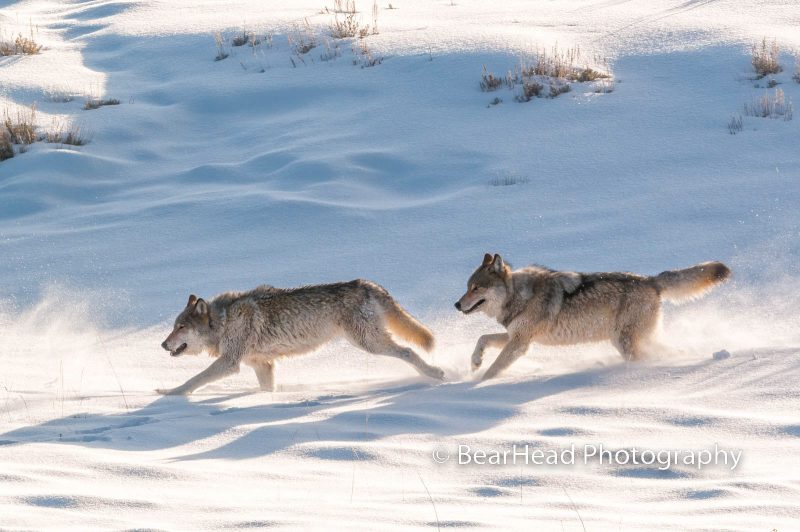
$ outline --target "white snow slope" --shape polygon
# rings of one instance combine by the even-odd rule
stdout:
[[[800,244],[800,121],[743,116],[743,132],[729,135],[727,121],[771,88],[753,78],[749,47],[763,38],[779,42],[784,70],[773,77],[789,101],[800,102],[800,85],[792,80],[800,44],[800,6],[779,0],[548,1],[402,0],[378,3],[378,32],[365,40],[381,64],[366,69],[353,64],[356,41],[326,39],[332,19],[323,1],[50,1],[0,2],[0,35],[32,35],[45,46],[39,55],[0,58],[0,108],[36,103],[42,131],[54,121],[74,123],[91,133],[91,142],[79,148],[38,143],[0,166],[0,529],[210,529],[719,530],[796,530],[800,521],[800,318]],[[189,293],[204,295],[266,283],[283,286],[357,278],[379,281],[435,331],[439,345],[427,358],[447,370],[446,383],[430,383],[401,362],[370,356],[340,342],[280,365],[276,393],[258,393],[250,370],[205,388],[188,398],[158,397],[152,390],[177,385],[210,363],[205,357],[171,359],[159,346]],[[703,300],[665,309],[664,339],[683,353],[626,365],[608,344],[546,349],[536,347],[498,380],[479,384],[469,370],[469,355],[479,334],[498,330],[498,325],[451,309],[486,251],[502,253],[515,266],[534,262],[577,271],[627,270],[651,273],[718,258],[732,266],[735,278]],[[610,58],[616,82],[610,94],[579,84],[567,95],[517,104],[512,89],[481,93],[478,83],[483,66],[500,76],[536,51],[556,45]],[[546,451],[601,445],[614,450],[741,450],[737,468],[587,463],[552,465],[457,465],[457,447],[503,451],[515,445]],[[242,27],[273,40],[255,47],[228,48],[231,57],[215,62],[214,32],[228,41]],[[314,34],[320,44],[300,59],[290,48],[304,34]],[[83,111],[86,96],[118,98],[122,104]],[[371,24],[371,2],[356,0],[361,22]],[[720,348],[733,354],[726,360],[711,359]],[[323,62],[326,44],[337,57]]]

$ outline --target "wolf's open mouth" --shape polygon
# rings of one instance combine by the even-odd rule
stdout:
[[[474,305],[469,309],[463,311],[464,314],[468,314],[474,311],[479,307],[486,301],[485,299],[481,299]]]
[[[171,352],[171,356],[178,356],[187,348],[187,344],[183,343],[177,348],[173,351]]]

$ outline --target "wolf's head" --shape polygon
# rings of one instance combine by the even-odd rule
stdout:
[[[512,272],[500,255],[486,254],[481,265],[470,277],[467,284],[467,291],[455,304],[455,308],[466,314],[479,310],[492,317],[496,317],[502,308],[508,296],[508,286],[507,282]]]
[[[187,305],[175,320],[173,329],[161,346],[173,356],[179,356],[185,354],[197,355],[211,345],[211,332],[209,307],[207,301],[190,294]]]

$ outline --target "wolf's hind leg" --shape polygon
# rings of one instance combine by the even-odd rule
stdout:
[[[274,366],[272,363],[265,361],[260,361],[252,364],[252,366],[258,379],[261,391],[274,391]]]
[[[482,335],[477,342],[471,358],[472,371],[479,369],[482,364],[484,351],[487,347],[498,348],[502,348],[509,342],[509,335],[506,333],[499,333],[493,334]]]
[[[631,308],[627,314],[620,315],[620,322],[611,339],[612,343],[617,349],[626,361],[635,361],[643,359],[646,355],[647,347],[654,336],[660,320],[660,304],[657,300],[648,305]]]
[[[440,368],[430,365],[411,349],[396,344],[386,331],[378,327],[368,325],[363,327],[355,326],[350,327],[345,332],[352,343],[370,353],[394,357],[411,364],[421,374],[439,380],[444,379],[444,372]]]

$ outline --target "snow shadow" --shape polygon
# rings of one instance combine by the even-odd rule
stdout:
[[[161,397],[141,408],[120,414],[82,414],[67,416],[10,431],[0,436],[5,445],[21,445],[35,443],[57,443],[129,451],[167,449],[234,432],[242,435],[208,450],[176,457],[177,460],[218,459],[243,459],[275,454],[297,445],[320,442],[334,444],[318,458],[339,459],[350,443],[360,443],[411,434],[432,434],[443,438],[488,430],[518,413],[522,406],[545,397],[589,386],[625,368],[616,366],[551,377],[536,377],[522,381],[487,383],[467,382],[449,383],[433,386],[418,382],[385,387],[357,395],[322,396],[297,403],[281,402],[242,407],[227,407],[219,404],[250,393],[194,401],[181,397]],[[266,403],[271,396],[263,393]],[[338,449],[337,456],[329,456]]]

